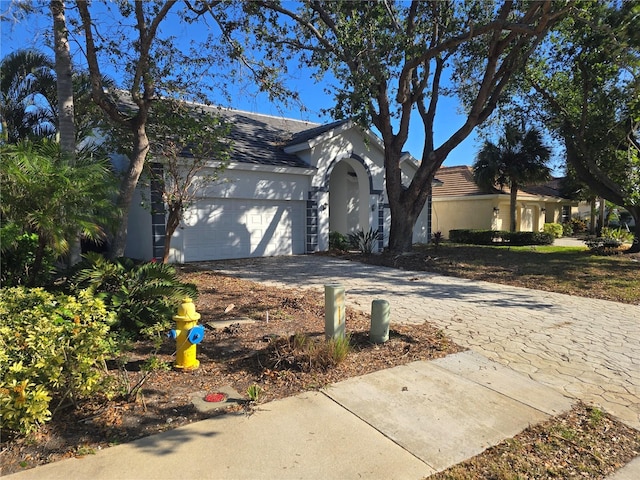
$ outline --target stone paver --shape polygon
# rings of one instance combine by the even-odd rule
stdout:
[[[390,301],[392,322],[418,324],[427,321],[439,327],[456,342],[570,396],[598,406],[635,428],[640,428],[640,306],[619,303],[442,276],[421,272],[409,272],[334,259],[319,255],[265,258],[208,263],[202,267],[277,286],[315,288],[321,296],[323,284],[340,283],[345,286],[348,306],[369,312],[372,300],[380,298]]]

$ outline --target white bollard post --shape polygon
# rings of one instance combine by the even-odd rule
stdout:
[[[390,310],[390,306],[388,301],[384,300],[372,300],[371,317],[370,340],[374,343],[383,343],[389,340]]]
[[[325,285],[325,336],[327,340],[330,339],[344,338],[345,334],[345,290],[343,286],[338,284]]]

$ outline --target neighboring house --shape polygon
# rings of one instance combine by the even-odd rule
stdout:
[[[184,220],[172,238],[170,260],[179,263],[194,261],[311,253],[328,250],[330,230],[346,234],[371,228],[382,234],[376,249],[380,252],[387,243],[390,221],[384,178],[383,145],[378,137],[347,120],[323,125],[283,118],[231,110],[211,108],[212,112],[219,115],[232,124],[231,138],[233,143],[231,161],[222,178],[226,181],[207,187],[185,214]],[[147,260],[162,257],[164,229],[164,214],[152,214],[140,204],[143,198],[154,198],[145,186],[139,188],[145,189],[133,203],[129,217],[126,256]],[[427,205],[416,223],[414,242],[427,242],[430,237],[429,210]],[[405,182],[409,182],[417,169],[417,161],[406,153],[401,165]]]
[[[448,238],[449,231],[453,229],[482,229],[509,230],[509,212],[510,196],[508,191],[486,191],[477,186],[474,180],[472,166],[456,166],[454,167],[443,167],[437,171],[436,176],[442,183],[433,187],[432,198],[432,222],[434,231],[441,231],[444,237]],[[559,194],[560,179],[556,178],[544,184],[540,185],[522,187],[518,192],[516,210],[516,231],[542,231],[544,223],[561,223],[571,218],[572,208],[577,207],[578,202],[564,198]]]

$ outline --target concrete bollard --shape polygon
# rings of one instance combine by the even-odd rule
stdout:
[[[325,285],[325,336],[327,340],[330,339],[344,338],[345,334],[345,290],[343,286],[338,284]]]
[[[390,309],[389,302],[385,300],[372,300],[371,317],[370,340],[374,343],[383,343],[389,340]]]

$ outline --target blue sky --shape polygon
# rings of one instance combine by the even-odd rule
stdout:
[[[331,96],[325,92],[326,83],[316,83],[308,72],[299,70],[291,81],[290,86],[299,92],[302,102],[306,107],[306,111],[301,112],[299,108],[289,108],[271,103],[264,94],[248,95],[243,91],[238,91],[233,97],[231,107],[253,112],[323,123],[333,120],[323,113],[321,109],[330,107],[333,103]],[[2,57],[15,50],[22,48],[37,48],[53,57],[53,52],[46,44],[46,36],[51,29],[51,19],[47,16],[31,15],[26,22],[14,25],[3,21],[1,27],[1,42],[0,52]],[[441,97],[436,118],[437,122],[434,133],[437,147],[464,123],[464,118],[458,114],[459,102],[454,98]],[[452,152],[443,165],[471,165],[481,144],[473,133]],[[416,111],[413,116],[409,139],[403,148],[417,158],[420,158],[423,145],[422,124]],[[192,25],[186,27],[170,21],[171,28],[168,33],[179,36],[187,28],[191,29],[204,27]],[[72,53],[77,64],[81,63],[79,47],[72,42]],[[8,5],[7,0],[0,0],[0,6],[3,12]],[[118,81],[117,72],[104,71],[108,75]]]

